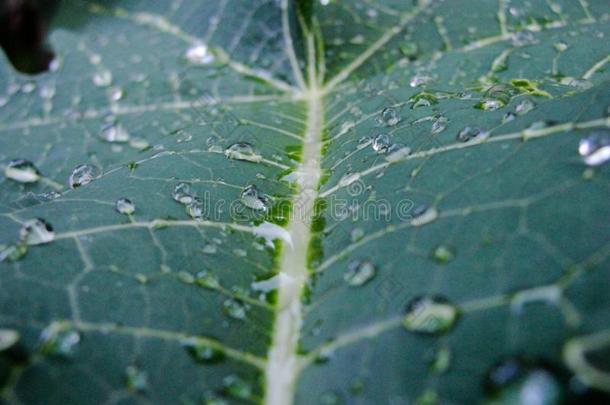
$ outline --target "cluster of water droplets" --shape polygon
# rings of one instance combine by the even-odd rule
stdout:
[[[204,205],[202,199],[195,195],[190,184],[182,182],[184,183],[178,183],[174,188],[172,192],[172,198],[177,202],[184,205],[185,211],[191,218],[196,219],[201,219],[203,216]]]

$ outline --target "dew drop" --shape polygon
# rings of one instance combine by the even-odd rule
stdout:
[[[55,236],[52,226],[43,219],[39,218],[35,218],[27,221],[23,224],[19,232],[20,240],[28,245],[37,245],[49,243],[54,240]]]
[[[244,142],[239,142],[232,145],[225,149],[224,153],[227,158],[231,159],[247,161],[256,162],[260,162],[263,158],[258,154],[256,153],[252,145],[248,143]]]
[[[411,109],[423,107],[429,107],[433,105],[438,103],[437,97],[430,93],[426,92],[421,92],[408,99],[411,104]]]
[[[175,187],[172,193],[172,198],[176,201],[182,204],[188,204],[192,202],[194,198],[192,190],[190,184],[186,183],[178,183]]]
[[[422,73],[418,73],[411,78],[410,83],[409,82],[410,87],[418,87],[429,83],[434,79],[430,76]]]
[[[589,89],[594,86],[593,85],[593,84],[590,80],[571,77],[563,77],[560,81],[561,84],[579,89],[580,90],[585,90]]]
[[[372,146],[373,150],[379,154],[381,154],[386,153],[390,145],[390,140],[389,135],[385,134],[379,134],[373,139]]]
[[[557,404],[563,403],[565,394],[561,383],[555,375],[548,368],[541,366],[528,366],[522,361],[516,358],[509,358],[499,363],[489,372],[485,381],[485,386],[488,398],[491,402],[500,404],[517,403],[524,405],[534,405]]]
[[[607,163],[610,159],[610,136],[604,133],[599,132],[595,132],[581,139],[579,143],[578,152],[588,166],[598,166]]]
[[[518,103],[515,109],[515,113],[518,115],[522,115],[526,114],[531,111],[535,108],[535,103],[529,99],[524,99]]]
[[[124,92],[122,88],[117,86],[112,88],[111,88],[109,92],[110,99],[113,101],[119,101],[123,98],[124,94]]]
[[[535,37],[533,31],[523,30],[525,31],[520,31],[513,34],[512,38],[512,42],[513,46],[518,47],[535,44],[539,41]]]
[[[123,197],[118,199],[117,199],[115,203],[115,208],[118,212],[122,214],[129,215],[133,214],[135,211],[135,205],[130,199]]]
[[[360,150],[366,147],[371,144],[371,138],[369,137],[361,137],[358,141],[356,148],[359,150]]]
[[[447,264],[455,258],[455,254],[454,249],[450,247],[445,245],[439,245],[434,249],[432,253],[432,257],[440,264]]]
[[[344,274],[344,279],[348,286],[353,287],[358,287],[363,285],[369,281],[374,277],[376,273],[376,269],[375,265],[371,262],[367,260],[356,260],[349,263],[347,271]]]
[[[365,233],[364,229],[359,227],[358,227],[356,228],[355,228],[351,231],[350,236],[352,242],[356,242],[360,240],[364,237]]]
[[[0,329],[0,352],[10,348],[18,342],[20,338],[20,334],[16,330],[8,329]]]
[[[482,99],[479,103],[475,104],[475,108],[477,108],[488,111],[493,111],[503,107],[510,102],[512,96],[516,94],[516,89],[511,86],[502,84],[498,84],[491,87],[484,93]]]
[[[419,206],[414,210],[413,217],[410,223],[413,226],[421,226],[429,223],[435,221],[438,217],[438,211],[435,207],[431,207],[425,204]]]
[[[252,395],[253,391],[251,385],[247,382],[241,378],[234,374],[226,376],[223,380],[224,390],[226,394],[234,398],[245,400],[249,399]]]
[[[434,117],[431,130],[432,134],[437,134],[445,130],[448,124],[449,120],[445,117],[441,115],[439,115]]]
[[[220,288],[220,284],[218,278],[209,272],[205,270],[197,273],[195,280],[196,284],[202,287],[210,289],[216,289]],[[215,246],[214,244],[210,246]]]
[[[454,325],[458,317],[458,309],[446,299],[441,297],[426,296],[422,296],[412,299],[407,306],[405,315],[403,319],[403,326],[409,331],[427,334],[440,334],[448,332]]]
[[[113,143],[124,143],[129,141],[130,135],[126,128],[123,125],[115,123],[111,123],[104,126],[98,135],[100,139],[106,142]]]
[[[211,63],[215,60],[215,56],[209,49],[207,45],[203,43],[198,43],[187,49],[185,54],[185,58],[191,63],[199,65],[207,65]]]
[[[241,201],[245,206],[254,210],[261,211],[268,211],[270,203],[269,198],[265,195],[254,185],[248,185],[242,192],[240,196]]]
[[[377,118],[378,124],[391,127],[397,125],[400,121],[400,117],[397,110],[392,107],[385,107],[381,112]]]
[[[109,86],[112,82],[113,77],[111,72],[107,70],[102,70],[97,72],[93,75],[92,80],[95,86],[100,87],[105,87]]]
[[[194,219],[198,219],[202,218],[203,214],[203,207],[204,209],[203,203],[201,199],[197,197],[193,197],[191,201],[189,203],[185,204],[185,210],[186,212],[190,217]]]
[[[223,309],[226,314],[230,317],[234,319],[241,320],[245,320],[247,316],[247,312],[249,309],[248,305],[234,298],[231,298],[224,301],[223,305]]]
[[[434,373],[439,374],[445,373],[449,369],[451,362],[452,355],[449,347],[445,346],[441,346],[435,351],[433,359],[431,363],[431,368]]]
[[[44,354],[65,357],[67,357],[73,354],[80,340],[80,335],[77,331],[63,328],[58,324],[52,324],[41,332],[40,341],[41,350]]]
[[[401,161],[411,154],[411,148],[401,144],[393,144],[388,148],[386,158],[387,162],[393,163]]]
[[[69,186],[73,189],[89,184],[92,181],[98,176],[94,167],[88,164],[82,164],[75,167],[72,172],[69,178]]]
[[[132,365],[125,368],[125,376],[127,388],[132,391],[143,392],[148,388],[148,377],[147,373],[141,370],[137,366]]]
[[[204,364],[213,364],[221,362],[225,357],[224,353],[220,350],[210,345],[193,338],[189,338],[182,341],[183,346],[187,352],[196,362]]]
[[[41,178],[41,174],[34,164],[30,161],[23,159],[14,159],[9,162],[5,168],[4,171],[5,176],[10,179],[22,183],[35,183]]]
[[[563,52],[568,49],[568,45],[567,43],[563,41],[559,41],[553,45],[554,49],[558,52]]]
[[[477,141],[481,141],[489,137],[489,131],[479,128],[467,126],[458,132],[456,139],[461,142]]]
[[[0,245],[0,262],[7,260],[11,262],[17,261],[24,257],[27,253],[27,244],[23,243],[18,243],[20,244],[7,246],[3,245]]]
[[[512,112],[506,112],[502,118],[501,122],[504,123],[510,122],[516,118],[516,114]]]

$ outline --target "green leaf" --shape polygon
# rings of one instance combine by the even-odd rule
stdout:
[[[101,403],[105,402],[321,404],[340,403],[551,403],[606,399],[610,388],[610,299],[607,294],[610,263],[609,151],[610,147],[609,16],[605,1],[383,1],[130,2],[118,0],[101,4],[72,0],[62,4],[49,40],[58,56],[49,72],[33,77],[17,73],[5,59],[0,64],[0,154],[4,175],[0,180],[0,392],[7,403]]]

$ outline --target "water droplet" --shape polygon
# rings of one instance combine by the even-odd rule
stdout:
[[[522,115],[526,114],[531,111],[535,108],[535,103],[529,99],[522,99],[517,105],[515,109],[516,114],[518,115]]]
[[[129,141],[130,135],[126,128],[123,125],[115,123],[111,123],[104,126],[100,132],[99,137],[102,141],[113,143],[124,143]]]
[[[107,70],[102,70],[97,72],[93,75],[92,80],[95,86],[100,87],[105,87],[109,86],[112,82],[113,77],[111,72]]]
[[[481,141],[485,139],[489,136],[489,131],[479,128],[467,126],[458,132],[456,139],[461,142],[477,141]]]
[[[403,319],[403,326],[409,331],[427,334],[440,334],[448,332],[454,325],[458,317],[458,309],[447,300],[441,297],[422,296],[413,299],[407,306],[406,313]]]
[[[148,377],[147,373],[141,370],[137,367],[133,365],[126,367],[125,371],[126,385],[129,390],[141,392],[145,391],[148,387]]]
[[[369,137],[361,137],[358,141],[356,148],[359,150],[364,148],[371,144],[371,138]]]
[[[365,232],[363,228],[359,228],[359,227],[353,229],[350,234],[351,240],[352,242],[356,242],[363,238],[365,234]]]
[[[240,197],[241,201],[245,206],[254,210],[263,211],[267,211],[269,207],[270,203],[269,198],[265,195],[254,185],[248,185],[242,192]]]
[[[206,254],[213,254],[217,253],[217,246],[214,244],[212,243],[208,243],[210,244],[206,244],[202,249],[202,252]]]
[[[502,118],[502,123],[506,123],[511,121],[515,119],[516,118],[516,114],[512,112],[506,112]]]
[[[263,158],[258,154],[256,153],[252,145],[248,143],[244,142],[240,142],[230,145],[224,152],[225,156],[230,159],[241,160],[255,162],[260,162]]]
[[[224,301],[223,305],[223,309],[225,313],[229,316],[234,319],[242,320],[246,319],[247,315],[247,311],[251,308],[246,304],[236,299],[231,298]]]
[[[179,271],[177,275],[179,280],[182,282],[186,284],[194,284],[196,280],[194,275],[186,271]]]
[[[524,405],[559,404],[564,402],[564,390],[561,383],[555,375],[548,368],[541,366],[529,366],[517,358],[511,358],[503,361],[494,367],[488,374],[485,383],[488,398],[491,402],[501,404],[518,403]]]
[[[539,41],[535,37],[533,32],[528,30],[523,30],[525,31],[520,31],[513,34],[512,39],[512,44],[516,47],[520,47],[535,44]]]
[[[122,88],[117,86],[112,88],[111,88],[109,92],[110,99],[113,101],[118,101],[122,99],[124,95],[124,92]]]
[[[40,347],[43,354],[67,357],[73,354],[80,340],[80,334],[74,330],[62,328],[61,325],[53,323],[42,331],[40,338]]]
[[[369,281],[375,276],[376,272],[376,268],[373,263],[367,260],[356,260],[349,263],[348,269],[344,274],[344,279],[350,287],[358,287],[363,285]]]
[[[196,274],[195,282],[200,286],[210,289],[216,289],[220,288],[220,284],[218,278],[209,272],[205,270],[200,272]],[[207,245],[210,246],[216,246],[214,245]]]
[[[388,148],[386,158],[387,162],[393,163],[401,161],[411,154],[411,148],[401,144],[393,144]]]
[[[567,43],[563,41],[559,41],[553,45],[556,51],[559,52],[563,52],[568,49],[568,45]]]
[[[134,213],[135,211],[135,205],[130,199],[123,197],[118,199],[115,203],[115,207],[118,212],[122,214],[130,215]]]
[[[511,86],[503,84],[499,84],[491,87],[485,92],[480,102],[475,104],[475,108],[484,109],[482,110],[491,111],[496,110],[503,107],[510,102],[512,96],[516,94],[517,92],[515,88]]]
[[[11,262],[17,261],[24,257],[27,253],[27,244],[23,243],[18,243],[20,244],[7,246],[3,245],[0,245],[0,262],[7,260]]]
[[[432,134],[437,134],[445,130],[448,124],[449,120],[445,117],[441,115],[439,115],[434,117],[431,130]]]
[[[10,348],[17,343],[20,338],[20,334],[16,330],[8,329],[0,329],[0,352]]]
[[[198,43],[188,48],[185,54],[185,58],[191,63],[199,65],[207,65],[211,63],[216,59],[213,53],[211,53],[207,45],[203,43]]]
[[[600,132],[595,132],[581,139],[579,143],[578,152],[582,156],[585,163],[590,166],[596,166],[604,164],[610,161],[610,135]]]
[[[172,193],[172,198],[176,201],[182,204],[188,204],[193,201],[194,197],[190,184],[186,183],[178,183],[175,187]]]
[[[197,197],[193,197],[191,201],[185,205],[185,210],[188,215],[192,218],[194,219],[198,219],[202,218],[203,214],[203,201],[199,198]]]
[[[412,226],[421,226],[432,222],[438,218],[438,211],[435,207],[431,207],[425,204],[419,206],[414,210],[413,214],[413,218],[410,222]]]
[[[410,83],[410,87],[417,87],[430,83],[433,79],[433,77],[429,75],[421,73],[418,73],[411,78]]]
[[[214,364],[222,361],[225,357],[224,353],[220,350],[196,339],[192,338],[193,339],[186,339],[182,341],[182,345],[189,354],[196,362],[204,364]]]
[[[449,347],[443,345],[436,350],[434,354],[434,357],[431,364],[431,368],[434,373],[439,374],[445,373],[449,369],[451,361],[452,356]]]
[[[421,92],[408,99],[411,104],[411,109],[423,107],[428,107],[438,103],[438,100],[436,96],[430,93],[426,92]]]
[[[20,240],[28,245],[36,245],[49,243],[54,240],[55,235],[52,226],[43,219],[39,218],[35,218],[27,221],[23,224],[19,232]]]
[[[593,87],[593,83],[589,80],[585,79],[570,77],[563,77],[560,81],[561,84],[579,89],[580,90],[587,90]]]
[[[56,88],[54,84],[55,83],[46,83],[40,87],[39,92],[40,97],[44,99],[49,100],[53,98],[56,92]]]
[[[385,107],[381,112],[377,119],[378,124],[391,127],[397,125],[400,121],[400,117],[397,110],[392,107]]]
[[[14,159],[9,162],[5,168],[4,171],[5,176],[10,179],[22,183],[35,183],[41,178],[41,174],[34,164],[30,161],[23,159]]]
[[[379,134],[373,139],[372,146],[373,150],[378,153],[381,154],[386,153],[390,144],[390,140],[389,135],[385,134]]]
[[[252,395],[252,388],[250,384],[241,378],[235,375],[227,375],[223,380],[224,392],[231,397],[245,400],[249,399]]]
[[[98,176],[94,167],[88,164],[82,164],[75,167],[72,172],[69,178],[69,186],[73,189],[89,184],[92,181]]]
[[[455,254],[454,249],[450,247],[445,245],[439,245],[434,249],[432,253],[432,257],[438,262],[442,264],[447,264],[455,258]]]

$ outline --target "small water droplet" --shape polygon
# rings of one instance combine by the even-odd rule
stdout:
[[[593,87],[593,83],[589,80],[585,79],[570,77],[563,77],[560,81],[561,84],[579,89],[580,90],[587,90]]]
[[[386,153],[390,144],[390,139],[389,135],[385,134],[379,134],[373,139],[372,146],[373,150],[378,153],[381,154]]]
[[[351,240],[352,242],[356,242],[363,238],[365,234],[365,232],[363,228],[357,227],[352,230],[350,234]]]
[[[196,280],[194,275],[186,271],[179,271],[177,275],[179,280],[182,282],[186,284],[194,284]]]
[[[34,164],[31,161],[23,159],[14,159],[9,162],[5,168],[4,171],[5,176],[10,179],[22,183],[35,183],[41,178],[41,174]]]
[[[230,299],[225,300],[223,304],[223,309],[226,314],[233,319],[242,320],[246,319],[247,315],[247,311],[251,308],[246,304],[239,300],[232,298],[228,298]]]
[[[40,345],[42,353],[55,356],[68,357],[73,354],[80,340],[80,334],[75,330],[63,328],[58,324],[52,324],[43,330],[40,337]]]
[[[209,49],[207,45],[203,43],[198,43],[188,48],[185,54],[185,58],[191,63],[199,65],[207,65],[211,63],[215,60],[215,56]]]
[[[421,92],[408,99],[411,104],[411,109],[423,107],[429,107],[433,105],[438,103],[438,100],[436,96],[430,93],[426,92]]]
[[[378,125],[381,125],[391,127],[397,125],[400,121],[400,116],[398,112],[395,108],[391,107],[385,107],[381,112],[377,118]]]
[[[356,260],[349,263],[347,271],[344,274],[344,279],[350,287],[358,287],[363,285],[369,281],[375,276],[376,272],[376,268],[374,264],[368,260]]]
[[[461,142],[477,141],[481,141],[489,137],[489,131],[479,128],[467,126],[458,132],[456,139]]]
[[[124,95],[124,92],[122,88],[118,86],[114,86],[116,87],[111,88],[109,92],[110,99],[114,101],[118,101],[122,99]]]
[[[413,298],[407,306],[406,312],[403,321],[403,326],[409,331],[427,334],[440,334],[448,332],[454,325],[458,317],[458,309],[447,300],[441,297],[425,296]]]
[[[438,262],[442,264],[447,264],[455,258],[455,254],[454,249],[450,247],[445,245],[439,245],[434,249],[432,253],[432,257]]]
[[[558,52],[563,52],[568,49],[568,44],[564,41],[559,41],[553,45],[555,50]]]
[[[359,150],[360,150],[366,147],[371,144],[371,138],[369,137],[361,137],[358,141],[356,148]]]
[[[429,223],[435,221],[438,217],[438,211],[435,207],[431,207],[425,204],[419,206],[415,209],[413,213],[413,217],[410,223],[413,226],[421,226]]]
[[[99,138],[105,142],[116,143],[124,143],[129,141],[130,135],[126,128],[122,124],[118,123],[109,123],[102,128],[99,134]]]
[[[598,166],[607,163],[610,159],[610,135],[600,132],[595,132],[581,139],[579,143],[578,152],[588,166]]]
[[[20,334],[16,330],[8,329],[0,329],[0,352],[10,348],[15,345],[20,338]]]
[[[535,44],[539,41],[535,37],[533,32],[528,30],[523,30],[525,31],[520,31],[513,34],[512,39],[512,44],[516,47],[520,47]]]
[[[449,369],[452,357],[450,348],[444,345],[443,345],[435,351],[433,359],[431,363],[431,368],[434,373],[439,374],[445,373]]]
[[[92,80],[95,86],[100,87],[105,87],[109,86],[112,82],[113,79],[112,74],[109,70],[102,70],[97,72],[93,75]]]
[[[19,232],[20,240],[28,245],[36,245],[49,243],[54,240],[55,235],[52,226],[43,219],[39,218],[35,218],[27,221],[23,224]]]
[[[386,157],[385,157],[388,162],[393,163],[401,161],[411,154],[411,148],[401,144],[393,144],[388,148]]]
[[[204,364],[213,364],[221,362],[225,357],[224,353],[220,350],[216,348],[198,340],[194,338],[190,338],[182,340],[182,345],[188,353],[196,362]]]
[[[477,108],[488,111],[493,111],[503,107],[510,102],[512,96],[516,94],[517,92],[515,88],[511,86],[503,84],[499,84],[491,87],[487,89],[479,103],[475,104],[475,108]]]
[[[132,391],[143,392],[148,388],[148,377],[147,373],[141,370],[137,366],[132,365],[125,368],[125,375],[127,388]]]
[[[432,134],[437,134],[445,130],[448,124],[449,120],[445,117],[441,115],[439,115],[434,117],[431,130]]]
[[[511,121],[515,119],[516,118],[516,114],[512,112],[506,112],[502,118],[502,123],[506,123]]]
[[[175,187],[172,193],[172,198],[176,201],[182,204],[188,204],[193,201],[194,197],[190,184],[186,183],[178,183]]]
[[[185,204],[185,210],[188,215],[192,218],[195,219],[199,219],[203,217],[203,208],[204,210],[203,201],[198,197],[193,197],[191,201],[189,203]]]
[[[242,192],[240,196],[241,201],[245,206],[254,210],[263,211],[267,211],[269,208],[270,202],[269,198],[265,195],[254,185],[248,185]]]
[[[7,260],[11,262],[17,261],[24,257],[27,253],[27,243],[20,243],[19,244],[6,246],[4,245],[0,245],[0,262]]]
[[[130,215],[134,213],[135,211],[135,205],[130,199],[123,197],[118,199],[117,199],[115,203],[115,207],[118,212],[122,214]]]
[[[515,113],[518,115],[522,115],[526,114],[531,111],[535,108],[535,103],[529,99],[522,99],[517,105],[515,109]]]
[[[72,172],[69,178],[69,186],[73,189],[89,184],[92,181],[97,177],[97,173],[96,169],[92,166],[88,164],[82,164],[75,167]]]
[[[255,162],[260,162],[263,158],[255,152],[254,148],[251,144],[244,142],[240,142],[230,145],[224,152],[225,156],[230,159],[241,160]]]
[[[234,398],[245,400],[250,399],[253,393],[252,386],[247,382],[241,378],[234,374],[226,376],[223,380],[224,390],[226,394]]]
[[[433,79],[433,77],[429,75],[422,73],[418,73],[412,77],[409,83],[410,87],[417,87],[430,83]]]

